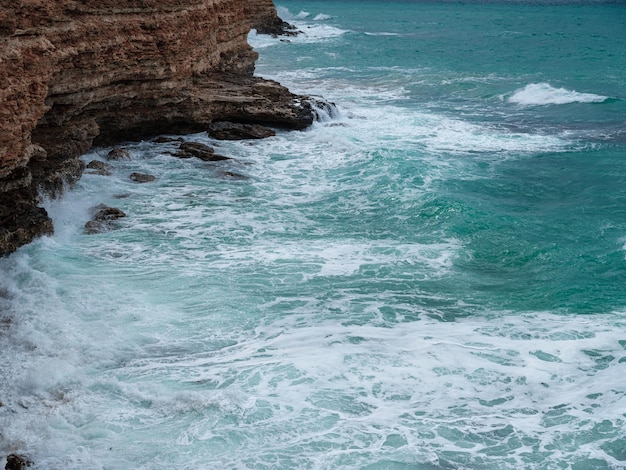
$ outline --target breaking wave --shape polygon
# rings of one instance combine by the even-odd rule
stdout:
[[[545,105],[577,103],[598,103],[606,101],[609,97],[588,93],[583,93],[563,88],[556,88],[547,83],[531,83],[513,93],[508,99],[509,102],[524,105]]]

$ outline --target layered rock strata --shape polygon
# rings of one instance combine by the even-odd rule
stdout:
[[[8,253],[40,234],[52,232],[52,225],[45,211],[36,205],[41,188],[53,194],[80,177],[84,166],[77,157],[92,146],[148,137],[162,133],[184,133],[205,130],[214,119],[301,129],[311,124],[314,114],[309,99],[291,94],[283,86],[253,76],[256,54],[247,43],[247,35],[252,24],[251,5],[256,15],[273,10],[272,0],[149,0],[13,0],[0,5],[0,255]]]
[[[281,19],[278,15],[272,0],[249,0],[252,16],[252,27],[260,34],[268,34],[276,36],[281,35],[296,35],[297,31],[295,27]]]

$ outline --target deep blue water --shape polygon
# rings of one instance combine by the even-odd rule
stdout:
[[[618,2],[367,2],[329,1],[278,1],[279,12],[304,33],[284,40],[250,34],[250,41],[260,54],[256,74],[278,80],[300,93],[324,96],[339,109],[304,132],[279,131],[277,137],[257,142],[222,142],[219,151],[238,160],[219,164],[171,158],[174,144],[128,143],[133,160],[117,163],[113,176],[86,175],[62,200],[45,203],[58,228],[54,237],[44,238],[0,261],[1,346],[5,357],[0,368],[0,442],[3,452],[26,452],[43,468],[463,469],[614,469],[626,467],[626,56],[626,6]],[[92,207],[102,202],[121,208],[128,214],[108,233],[87,236],[82,229]],[[133,170],[156,175],[156,182],[139,186],[127,178]],[[109,149],[94,149],[84,160],[103,159]],[[185,138],[214,145],[205,133]],[[224,172],[247,176],[236,180]]]

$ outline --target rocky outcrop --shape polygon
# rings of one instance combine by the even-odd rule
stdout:
[[[190,158],[195,157],[208,162],[229,160],[231,158],[217,154],[213,148],[201,143],[195,142],[184,142],[181,143],[177,152],[171,155],[180,158]]]
[[[156,180],[156,177],[153,175],[135,172],[134,172],[129,175],[129,178],[133,181],[137,183],[148,183]]]
[[[95,234],[110,230],[112,227],[112,222],[126,216],[124,212],[117,208],[107,206],[103,204],[101,204],[93,209],[94,213],[92,219],[85,224],[85,232],[88,234]]]
[[[280,18],[277,13],[272,0],[249,0],[252,16],[252,27],[260,34],[268,34],[276,36],[281,35],[285,35],[292,36],[298,34],[296,28]]]
[[[5,470],[24,470],[28,468],[33,466],[33,462],[29,458],[25,456],[15,454],[11,454],[7,456],[7,462],[5,466]]]
[[[38,207],[38,191],[42,188],[54,195],[81,176],[83,165],[77,158],[92,146],[148,137],[164,133],[184,133],[205,130],[214,119],[300,129],[307,127],[313,120],[312,104],[305,98],[293,95],[281,85],[252,76],[256,54],[246,42],[252,21],[250,13],[252,7],[256,18],[268,18],[276,13],[270,0],[176,0],[13,0],[0,3],[0,192],[0,255],[8,253],[38,235],[52,231],[52,225],[44,210]]]
[[[218,140],[236,140],[259,139],[264,139],[270,137],[275,136],[275,132],[270,128],[256,124],[245,124],[220,121],[215,121],[217,122],[211,123],[207,131],[209,136]]]

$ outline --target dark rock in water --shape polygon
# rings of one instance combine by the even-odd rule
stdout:
[[[90,234],[95,234],[103,232],[109,229],[110,227],[106,224],[102,222],[98,221],[95,221],[91,220],[93,221],[88,221],[85,225],[85,233]]]
[[[228,178],[238,180],[248,180],[249,178],[247,176],[232,172],[228,171],[225,171],[221,172],[221,175]]]
[[[125,217],[126,215],[124,212],[117,208],[107,206],[103,204],[99,204],[95,209],[98,211],[94,214],[93,220],[102,221],[106,221],[115,220],[122,217]]]
[[[127,149],[119,147],[117,147],[113,149],[108,153],[106,158],[109,160],[130,160],[131,158],[130,152]]]
[[[112,229],[111,222],[127,215],[124,212],[117,208],[110,207],[103,204],[100,204],[95,208],[96,212],[90,221],[85,224],[85,229],[86,233],[91,234],[99,233],[108,230]]]
[[[92,171],[88,171],[89,174],[93,174],[105,176],[110,176],[113,166],[107,163],[96,160],[94,160],[87,164],[86,168]]]
[[[161,136],[152,140],[153,143],[163,143],[180,142],[184,142],[184,140],[182,137],[174,138],[167,137],[163,136]]]
[[[71,188],[81,177],[85,168],[85,163],[77,157],[60,160],[60,162],[54,159],[39,160],[32,162],[30,166],[34,180],[38,189],[53,198],[59,197],[67,188]]]
[[[219,140],[234,140],[257,139],[262,139],[275,136],[275,131],[267,127],[256,124],[243,124],[225,121],[220,121],[211,123],[207,131],[208,135]]]
[[[152,175],[133,172],[135,173],[130,174],[129,178],[133,181],[139,183],[145,183],[155,181],[156,177]]]
[[[112,170],[114,167],[112,165],[105,162],[100,161],[96,160],[92,160],[89,164],[86,165],[86,168],[91,169],[96,169],[101,170],[99,169],[108,170]]]
[[[201,143],[195,142],[182,142],[179,147],[179,151],[172,155],[181,158],[188,158],[195,157],[205,161],[216,161],[229,160],[230,158],[215,153],[213,148]]]
[[[10,176],[0,181],[0,256],[15,251],[18,247],[30,242],[38,236],[52,234],[53,230],[52,220],[48,216],[46,210],[35,205],[39,199],[33,184],[33,176],[29,168],[17,168]]]
[[[23,470],[33,465],[33,462],[27,457],[20,455],[15,454],[11,454],[7,456],[7,462],[4,470]]]

